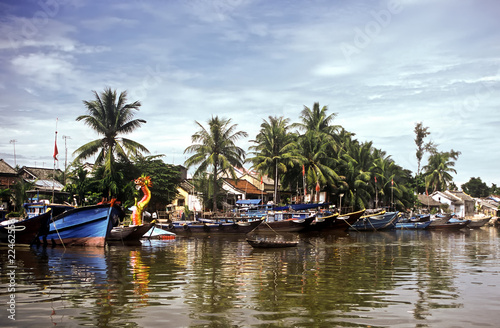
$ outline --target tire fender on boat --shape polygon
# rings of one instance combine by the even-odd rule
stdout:
[[[186,224],[183,225],[183,230],[187,231],[188,229],[189,231],[189,226]]]

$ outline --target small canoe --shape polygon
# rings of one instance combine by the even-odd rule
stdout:
[[[142,238],[145,233],[151,229],[154,223],[143,223],[145,224],[137,225],[123,226],[113,227],[107,239],[109,241],[136,241]]]
[[[247,241],[252,247],[257,248],[279,248],[290,247],[294,247],[298,245],[299,241],[276,240],[262,239],[254,239],[246,238]]]
[[[430,221],[433,222],[429,225],[428,229],[435,230],[459,230],[463,228],[467,227],[470,222],[470,220],[464,220],[461,222],[446,222],[444,223],[437,220],[435,221]]]
[[[400,222],[396,223],[395,228],[405,230],[403,229],[410,230],[420,230],[427,229],[431,223],[431,221],[417,222],[419,221],[415,222]]]
[[[471,221],[468,226],[470,228],[478,228],[483,226],[491,220],[491,216],[489,217],[482,218],[476,219],[477,218],[472,218]]]

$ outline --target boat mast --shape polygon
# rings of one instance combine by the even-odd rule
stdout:
[[[52,179],[53,188],[52,189],[52,201],[50,202],[54,203],[55,199],[55,180],[56,164],[58,152],[57,145],[57,128],[58,118],[56,118],[55,140],[54,149],[54,156],[53,154],[54,161]]]

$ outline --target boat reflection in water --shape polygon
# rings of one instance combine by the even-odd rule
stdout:
[[[393,326],[410,327],[459,326],[466,321],[469,326],[495,326],[500,317],[497,310],[500,305],[498,275],[500,268],[500,232],[495,226],[455,231],[395,230],[376,232],[337,231],[331,234],[306,233],[296,234],[301,241],[296,247],[257,250],[252,248],[243,236],[233,235],[178,238],[173,240],[147,240],[136,246],[117,245],[105,247],[39,248],[17,247],[16,252],[16,325],[24,327],[72,326],[207,327],[278,327]],[[5,287],[9,281],[2,277],[2,282]],[[7,256],[4,248],[1,256]]]

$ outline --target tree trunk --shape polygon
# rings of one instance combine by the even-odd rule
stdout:
[[[214,213],[217,211],[217,174],[217,167],[218,166],[214,165],[213,178],[213,209],[212,209]]]
[[[280,200],[279,201],[278,180],[278,175],[277,160],[275,160],[274,173],[275,173],[274,184],[274,203],[277,204],[278,204]]]

